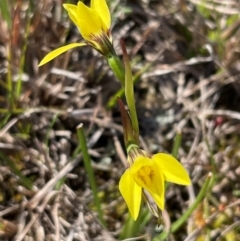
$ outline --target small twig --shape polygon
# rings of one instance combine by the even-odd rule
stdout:
[[[220,115],[221,116],[226,116],[231,118],[234,119],[240,120],[240,113],[238,112],[227,110],[204,110],[199,113],[198,112],[198,116],[203,117],[212,116],[210,115],[216,116]]]
[[[56,235],[55,239],[56,241],[60,241],[60,224],[59,220],[58,211],[60,205],[59,202],[60,196],[58,193],[57,196],[55,200],[54,206],[53,206],[52,210],[51,214],[52,212],[53,221],[55,225],[55,237]]]
[[[194,230],[184,241],[195,241],[197,236],[199,233],[201,229],[202,228],[198,228]]]
[[[54,177],[49,181],[46,184],[42,189],[37,192],[35,196],[31,199],[27,205],[28,206],[33,209],[37,206],[40,201],[44,198],[49,191],[51,191],[58,181],[65,177],[67,173],[69,173],[72,169],[78,165],[81,159],[80,158],[80,157],[70,162]]]
[[[0,211],[0,217],[1,217],[10,213],[14,212],[18,210],[20,206],[19,204],[16,204],[12,206],[5,209],[6,210]]]
[[[116,151],[117,152],[120,159],[123,164],[123,165],[126,169],[128,167],[127,163],[127,159],[122,147],[116,134],[116,131],[113,129],[111,129],[111,131],[113,135],[113,139]]]
[[[15,236],[13,240],[16,241],[21,241],[26,235],[29,230],[32,226],[39,216],[39,214],[33,214],[31,219],[28,223],[26,227],[20,232],[22,233],[19,233],[19,234]]]
[[[36,214],[32,213],[32,217],[30,221],[27,225],[19,234],[15,236],[14,241],[21,241],[25,236],[28,232],[32,226],[38,218],[43,212],[47,204],[52,197],[58,193],[58,191],[53,191],[49,193],[45,196],[45,197],[41,205],[41,206],[38,207],[38,213]]]
[[[222,14],[228,14],[230,15],[239,14],[240,12],[237,8],[233,8],[233,7],[230,8],[225,5],[219,6],[209,3],[203,2],[200,0],[188,0],[191,2],[195,4],[203,5],[206,8]],[[229,4],[230,3],[226,4],[229,5]]]
[[[35,108],[29,109],[25,112],[19,116],[15,118],[14,118],[6,124],[2,130],[0,130],[0,137],[4,136],[9,129],[13,126],[20,120],[30,116],[31,114],[36,113],[46,112],[50,112],[54,114],[66,114],[66,111],[59,110],[55,109],[45,108],[46,107],[42,107],[40,108]]]
[[[121,241],[131,241],[142,240],[144,238],[148,238],[149,236],[149,234],[144,234],[146,235],[138,236],[140,237],[128,238]]]
[[[224,230],[222,231],[219,237],[219,238],[222,237],[235,228],[240,226],[240,221],[238,221],[234,223],[229,226]]]
[[[84,121],[94,122],[96,124],[101,127],[112,129],[112,128],[116,130],[121,133],[123,132],[122,127],[123,126],[114,123],[110,121],[110,119],[106,117],[107,118],[99,119],[101,118],[85,117],[81,117],[81,120]]]

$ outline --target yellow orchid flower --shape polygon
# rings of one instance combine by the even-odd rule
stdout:
[[[130,166],[125,172],[122,176],[119,183],[119,188],[122,195],[134,220],[136,220],[139,214],[142,197],[146,197],[146,196],[143,190],[146,190],[152,197],[159,209],[164,210],[165,181],[171,182],[182,185],[190,185],[191,183],[190,179],[187,172],[181,164],[175,158],[170,155],[162,153],[159,153],[152,156],[149,155],[144,151],[140,149],[137,146],[132,148],[129,152],[128,161],[130,162]]]
[[[92,0],[89,8],[80,1],[79,1],[77,5],[69,4],[63,4],[63,6],[67,11],[70,18],[77,27],[85,42],[77,43],[72,43],[54,50],[45,56],[40,63],[39,66],[43,65],[70,49],[87,45],[91,46],[107,58],[107,57],[113,53],[115,53],[112,44],[112,39],[110,31],[111,19],[109,9],[105,0]]]

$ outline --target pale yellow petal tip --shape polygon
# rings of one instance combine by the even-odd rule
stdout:
[[[40,62],[38,65],[38,67],[40,67],[51,61],[52,60],[47,60],[49,59],[45,58],[49,56],[47,54]]]
[[[51,52],[45,56],[40,62],[38,65],[38,67],[40,67],[44,65],[54,59],[54,58],[51,57],[51,53],[53,52]]]
[[[170,181],[179,185],[190,186],[192,184],[188,174],[186,172],[186,175],[180,177],[175,181],[176,182]]]
[[[180,168],[180,170],[178,178],[180,178],[177,180],[181,182],[177,183],[176,181],[177,184],[182,185],[188,186],[192,184],[191,181],[191,180],[188,173],[186,169],[182,166],[182,171]]]
[[[192,185],[192,183],[189,177],[190,176],[188,176],[185,181],[185,184],[181,184],[184,185],[188,186]]]
[[[191,185],[191,181],[188,174],[187,175],[187,171],[186,173],[183,174],[182,172],[181,175],[180,175],[174,180],[173,176],[172,179],[170,182],[177,183],[175,184],[187,186]]]
[[[40,67],[45,64],[42,63],[42,60],[38,65],[38,67]]]
[[[63,4],[64,9],[68,11],[69,8],[72,7],[76,7],[76,5],[70,4]]]
[[[131,216],[134,221],[136,221],[139,215],[140,210],[140,208],[138,212],[135,212],[133,207],[133,209],[132,209],[128,207],[129,209],[130,216]]]
[[[134,221],[136,221],[138,217],[138,215],[135,215],[135,217],[131,215],[131,217],[132,217]]]

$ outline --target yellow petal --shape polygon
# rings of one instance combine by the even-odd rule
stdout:
[[[39,64],[38,67],[43,65],[55,58],[61,54],[72,48],[77,47],[85,46],[87,44],[83,43],[73,43],[66,45],[52,51],[45,56]]]
[[[77,27],[79,27],[78,18],[79,18],[78,15],[77,5],[69,4],[63,4],[63,6],[67,11],[71,20],[72,20]]]
[[[110,29],[111,22],[111,18],[108,6],[106,2],[106,0],[92,0],[91,3],[91,8],[95,10],[99,15],[102,19],[108,29]]]
[[[131,175],[129,170],[128,168],[122,176],[119,183],[119,187],[121,194],[123,197],[127,205],[131,215],[134,220],[136,220],[139,214],[140,207],[141,203],[141,200],[142,188],[135,183],[132,176]]]
[[[78,20],[81,36],[82,34],[83,38],[89,41],[91,41],[91,35],[99,35],[103,33],[108,31],[107,27],[99,15],[96,11],[88,7],[81,2],[78,2]]]
[[[160,170],[163,174],[166,181],[171,182],[182,185],[190,185],[191,183],[191,181],[187,172],[180,162],[173,157],[173,156],[163,153],[159,153],[155,155],[153,155],[152,160],[157,163],[158,166]]]
[[[149,192],[160,209],[164,209],[164,179],[163,175],[159,169],[158,165],[153,161],[149,158],[145,157],[138,157],[133,164],[130,169],[131,174],[132,174],[135,181],[138,185],[145,189]]]
[[[164,210],[165,204],[165,189],[163,185],[163,188],[161,192],[162,193],[155,193],[149,192],[152,197],[157,205],[159,209]]]
[[[163,210],[164,208],[165,199],[165,195],[164,178],[157,165],[153,165],[154,174],[152,178],[152,186],[149,186],[151,187],[147,189],[148,191],[151,195],[158,206],[159,208]]]

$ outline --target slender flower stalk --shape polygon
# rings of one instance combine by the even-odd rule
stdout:
[[[125,70],[123,65],[119,57],[115,54],[112,54],[114,55],[108,57],[107,60],[108,63],[113,72],[117,78],[121,83],[124,88],[125,84]]]

